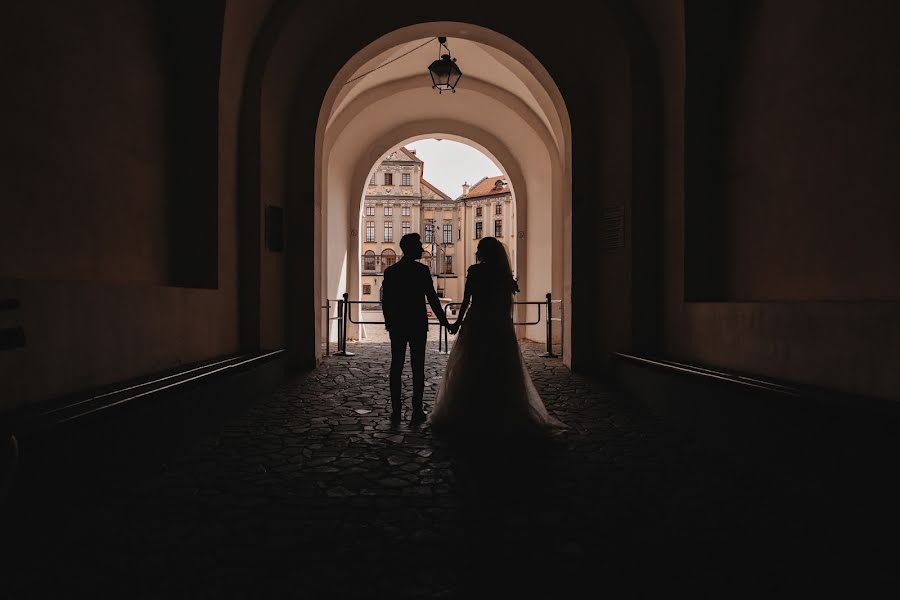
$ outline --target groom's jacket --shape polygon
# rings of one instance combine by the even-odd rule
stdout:
[[[439,299],[433,285],[431,275],[427,266],[417,261],[404,257],[400,261],[384,270],[382,306],[387,330],[394,332],[414,334],[428,332],[428,318],[425,303],[426,298],[436,313],[442,310]]]

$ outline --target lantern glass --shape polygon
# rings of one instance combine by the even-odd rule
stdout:
[[[455,91],[455,88],[462,74],[460,69],[453,61],[448,54],[443,54],[440,59],[432,62],[428,69],[432,78],[433,86],[441,92],[446,90]]]

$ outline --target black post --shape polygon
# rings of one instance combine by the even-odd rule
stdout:
[[[325,356],[330,355],[330,323],[331,319],[330,314],[330,299],[326,299],[326,315],[325,319],[326,349]]]
[[[555,358],[559,356],[553,353],[552,344],[552,296],[549,291],[546,295],[546,352],[540,355],[541,357]]]
[[[338,301],[338,342],[339,348],[335,355],[340,356],[353,356],[356,354],[346,351],[347,331],[350,307],[348,293],[343,293],[343,299]]]
[[[354,356],[355,354],[347,351],[346,347],[347,343],[348,327],[350,312],[349,293],[345,292],[343,295],[344,306],[343,333],[342,351],[340,356]]]
[[[347,350],[347,312],[351,309],[347,304],[347,298],[341,298],[341,304],[345,308],[341,312],[341,348],[338,352],[342,357]]]
[[[441,322],[439,325],[439,353],[444,354],[449,353],[448,332]],[[449,307],[449,304],[441,305],[444,313],[445,319],[448,319],[447,315],[447,311]]]
[[[337,325],[338,329],[336,342],[337,350],[334,354],[336,356],[341,355],[342,351],[343,329],[344,301],[341,299],[337,299]]]
[[[546,321],[547,337],[546,342],[548,355],[552,355],[552,315],[551,311],[552,307],[552,299],[551,292],[546,293]]]
[[[439,332],[438,339],[439,343],[438,350],[439,353],[443,353],[443,345],[444,329],[443,324],[439,322]],[[446,314],[446,309],[444,309],[444,310]]]

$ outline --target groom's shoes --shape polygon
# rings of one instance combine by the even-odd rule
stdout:
[[[421,422],[425,421],[427,414],[423,409],[419,408],[420,409],[414,409],[411,417],[411,421],[415,423],[417,422]]]
[[[401,419],[401,412],[398,408],[398,410],[394,410],[391,412],[390,419],[391,423],[395,425],[399,423]]]

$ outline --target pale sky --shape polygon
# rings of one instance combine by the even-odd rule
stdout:
[[[409,149],[415,149],[419,158],[424,161],[424,179],[454,199],[462,193],[462,184],[467,181],[471,186],[484,177],[501,175],[502,171],[494,162],[478,150],[462,143],[448,140],[425,139],[405,145]]]

